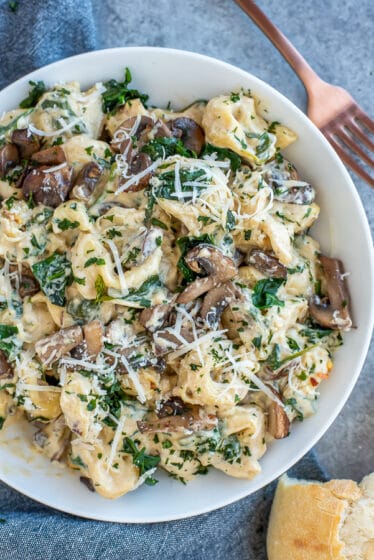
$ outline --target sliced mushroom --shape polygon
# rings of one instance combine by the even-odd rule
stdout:
[[[180,117],[168,122],[168,125],[173,135],[181,139],[185,146],[187,148],[193,151],[198,155],[199,155],[204,145],[205,141],[205,137],[203,129],[192,119],[187,117]]]
[[[140,324],[146,328],[149,331],[153,333],[158,330],[162,328],[170,313],[172,309],[172,302],[167,304],[162,304],[149,308],[144,308],[140,314],[139,319]]]
[[[79,173],[75,181],[75,185],[70,193],[70,198],[87,201],[91,196],[95,190],[98,184],[103,173],[103,169],[95,162],[90,162],[84,166]]]
[[[81,326],[75,325],[63,329],[45,338],[40,340],[35,343],[35,350],[43,365],[49,365],[55,362],[68,353],[74,348],[83,342],[83,332]]]
[[[104,332],[102,324],[99,320],[95,320],[83,326],[83,332],[87,350],[87,355],[92,358],[92,357],[96,358],[98,354],[102,351],[103,347],[103,340]]]
[[[268,412],[268,430],[271,435],[276,439],[283,439],[289,435],[290,422],[286,413],[284,409],[276,402],[273,400],[269,407]]]
[[[80,476],[80,482],[85,485],[88,490],[92,492],[95,492],[95,488],[92,479],[89,478],[84,476]]]
[[[57,145],[42,150],[34,153],[31,157],[31,162],[39,165],[54,166],[64,163],[66,159],[65,153],[61,146]]]
[[[33,169],[27,173],[22,184],[22,190],[26,200],[31,195],[36,203],[40,203],[55,208],[66,200],[72,187],[73,171],[73,167],[67,164],[64,168],[49,172],[47,167],[41,167],[37,169]]]
[[[130,167],[130,171],[132,175],[136,175],[141,173],[147,170],[151,166],[152,162],[150,156],[142,152],[134,157],[131,162]],[[136,183],[132,184],[129,188],[126,189],[126,192],[138,191],[144,189],[148,184],[151,178],[155,174],[152,170],[147,173],[138,179]]]
[[[191,327],[182,326],[178,335],[173,328],[169,327],[161,330],[157,330],[153,336],[155,356],[162,356],[169,352],[173,351],[185,344],[190,343],[194,340],[193,333]]]
[[[5,178],[9,170],[14,167],[19,163],[19,157],[18,150],[16,144],[8,143],[3,146],[0,150],[0,179]]]
[[[12,378],[14,374],[13,369],[9,363],[6,356],[4,352],[0,350],[0,380],[8,379]]]
[[[275,278],[287,278],[287,268],[282,264],[281,264],[277,258],[268,252],[264,251],[260,249],[252,249],[248,255],[246,260],[247,264],[249,264],[253,266],[263,274]]]
[[[181,398],[174,396],[167,400],[162,403],[156,412],[158,418],[162,418],[171,416],[180,415],[185,411],[186,407],[185,403],[183,402]]]
[[[124,348],[119,350],[118,353],[124,357],[131,365],[132,369],[137,370],[142,368],[153,367],[157,371],[161,373],[166,369],[166,364],[164,360],[151,352],[150,347],[147,354],[143,352],[139,352],[139,346],[131,346],[133,347]],[[127,368],[120,360],[117,366],[117,372],[127,374],[128,372]],[[107,356],[107,361],[110,363],[111,356]]]
[[[155,138],[166,137],[171,137],[172,133],[170,129],[162,120],[158,119],[155,124],[153,129]]]
[[[192,406],[187,408],[180,414],[173,415],[160,418],[155,414],[151,414],[146,421],[138,421],[137,426],[141,433],[153,433],[157,432],[170,433],[176,433],[180,432],[185,433],[191,433],[206,430],[211,430],[215,428],[218,422],[217,417],[211,414],[207,414],[200,406]]]
[[[215,287],[206,294],[200,312],[201,318],[211,327],[215,326],[219,321],[222,314],[226,307],[234,301],[239,299],[241,297],[241,293],[232,282],[226,282]]]
[[[237,269],[234,260],[224,254],[217,248],[211,245],[205,244],[200,244],[189,251],[185,257],[185,261],[191,270],[199,274],[204,273],[208,275],[207,277],[195,279],[178,297],[178,303],[186,303],[190,302],[219,284],[232,279],[237,273]]]
[[[17,129],[13,131],[11,138],[12,143],[14,143],[18,148],[21,159],[28,159],[36,152],[40,151],[40,141],[38,137],[30,132],[27,128],[23,129]]]
[[[311,185],[301,180],[295,167],[288,161],[285,158],[282,163],[278,163],[274,162],[265,174],[265,180],[273,190],[274,194],[274,199],[281,202],[305,205],[313,203],[315,196],[315,191]]]
[[[60,461],[63,457],[70,443],[71,433],[66,425],[64,415],[61,414],[60,416],[44,425],[34,434],[34,444],[44,451],[42,452],[49,457],[51,461]]]
[[[123,153],[129,150],[129,145],[128,140],[134,138],[137,140],[137,147],[141,144],[145,144],[145,137],[152,129],[155,123],[151,117],[144,115],[131,117],[122,122],[113,134],[113,139],[111,143],[111,148],[116,152]]]
[[[82,327],[83,331],[83,342],[71,349],[71,355],[76,359],[95,360],[103,348],[103,344],[104,330],[102,324],[99,320],[94,320]]]
[[[340,260],[320,255],[320,260],[325,277],[328,297],[321,299],[318,295],[314,295],[309,302],[309,311],[312,318],[321,326],[333,329],[349,330],[352,325],[352,321],[349,310],[349,293],[345,282],[343,265]]]
[[[20,271],[18,265],[12,265],[9,267],[10,273],[16,273],[16,277],[12,274],[10,280],[11,285],[14,289],[18,289],[19,296],[22,298],[29,296],[35,295],[41,289],[38,282],[27,265],[23,264]]]
[[[103,215],[110,210],[117,207],[124,208],[126,208],[126,206],[116,200],[114,201],[106,201],[100,204],[96,207],[96,211],[98,216],[102,216]]]

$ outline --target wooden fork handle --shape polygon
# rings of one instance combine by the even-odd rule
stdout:
[[[269,39],[280,52],[297,74],[309,93],[316,81],[322,81],[303,57],[280,30],[275,26],[253,0],[235,0],[245,13],[250,17]]]

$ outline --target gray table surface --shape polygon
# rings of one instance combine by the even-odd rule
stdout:
[[[274,47],[232,0],[115,0],[92,0],[99,16],[102,47],[151,45],[184,49],[210,55],[238,66],[254,74],[276,88],[303,110],[306,111],[306,96],[303,86],[291,69]],[[345,87],[366,111],[374,118],[374,2],[370,0],[311,1],[299,0],[259,0],[259,4],[292,41],[323,79]],[[316,446],[323,463],[333,477],[352,477],[358,479],[374,469],[374,382],[372,372],[374,365],[373,343],[360,378],[349,400],[336,421]],[[372,228],[374,224],[374,192],[357,177],[352,176],[362,200]]]

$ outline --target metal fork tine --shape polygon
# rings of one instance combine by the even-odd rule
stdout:
[[[370,138],[363,132],[361,127],[357,125],[353,118],[349,124],[349,126],[346,122],[344,125],[352,135],[353,136],[359,139],[366,147],[374,152],[374,142],[370,140]]]
[[[339,129],[334,131],[335,136],[339,141],[344,143],[347,146],[358,156],[370,166],[374,169],[374,160],[368,156],[364,150],[355,142],[352,139],[343,129]]]
[[[335,150],[343,161],[360,177],[373,187],[374,187],[374,178],[372,177],[360,167],[356,161],[337,143],[333,137],[328,134],[325,134],[326,137]]]
[[[357,119],[363,123],[366,128],[370,131],[374,133],[374,121],[373,121],[369,118],[367,114],[358,107],[357,106],[356,117]]]

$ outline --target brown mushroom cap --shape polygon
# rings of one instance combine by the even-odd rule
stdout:
[[[267,252],[256,248],[251,250],[247,257],[246,262],[254,267],[262,273],[267,276],[275,278],[287,278],[287,268],[282,264],[279,261],[276,257]]]
[[[62,356],[67,354],[74,348],[83,342],[83,332],[81,326],[76,325],[62,329],[55,333],[40,340],[35,343],[35,349],[36,353],[44,365],[49,365],[59,360]]]
[[[199,155],[205,143],[205,137],[203,129],[192,119],[187,117],[180,117],[168,122],[168,125],[173,135],[181,139],[185,146],[187,148],[193,151],[198,155]]]
[[[36,294],[40,289],[39,283],[34,276],[32,272],[27,265],[23,264],[20,271],[18,265],[11,265],[9,269],[11,273],[16,272],[17,278],[12,275],[10,281],[11,285],[14,289],[18,287],[18,292],[20,297],[22,298]]]
[[[18,148],[21,159],[28,159],[36,152],[40,151],[40,141],[38,137],[30,132],[27,128],[23,129],[17,129],[13,131],[11,138],[12,143],[14,143]]]
[[[215,287],[208,292],[205,297],[200,312],[201,318],[211,327],[217,324],[225,308],[234,301],[239,299],[241,296],[241,292],[237,289],[233,283],[229,281]]]
[[[185,261],[191,270],[199,274],[204,273],[209,275],[195,280],[178,296],[177,303],[187,303],[192,301],[201,295],[219,284],[232,279],[237,273],[237,269],[234,260],[223,254],[221,250],[211,245],[205,244],[199,244],[188,252],[185,257]]]
[[[8,361],[7,357],[4,352],[0,349],[0,380],[8,379],[12,378],[14,373],[12,368]]]
[[[271,435],[276,439],[282,439],[288,436],[290,426],[290,422],[286,413],[284,409],[276,402],[272,401],[269,407],[268,412],[268,430]]]
[[[66,200],[72,187],[73,173],[73,166],[67,165],[55,171],[48,171],[49,168],[43,167],[29,171],[23,181],[22,186],[23,195],[27,200],[31,194],[36,203],[40,203],[55,208]]]
[[[19,162],[19,155],[18,150],[16,144],[9,143],[4,145],[4,146],[0,148],[0,179],[5,178],[8,172],[12,167],[16,166]]]
[[[70,193],[70,198],[87,201],[91,196],[95,190],[98,184],[103,173],[102,167],[95,162],[89,162],[81,169],[75,181],[75,185]]]
[[[313,296],[309,303],[309,312],[313,319],[319,324],[324,327],[340,330],[349,330],[352,325],[349,309],[349,294],[344,277],[344,268],[340,260],[320,255],[320,260],[323,270],[326,282],[327,292],[328,298],[322,299],[317,295]]]
[[[65,162],[66,158],[65,153],[61,146],[57,145],[42,150],[34,153],[31,157],[31,162],[40,165],[53,166],[61,164]]]

